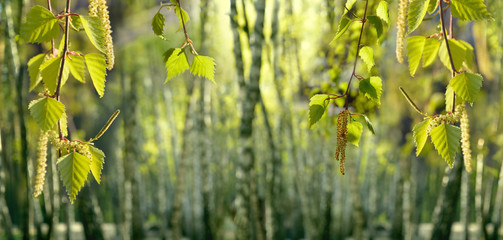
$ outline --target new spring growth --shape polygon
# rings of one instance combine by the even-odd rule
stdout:
[[[469,138],[470,138],[469,129],[469,122],[468,115],[465,108],[463,107],[462,106],[461,113],[460,125],[461,131],[461,145],[463,156],[463,157],[465,168],[467,172],[471,172],[472,171],[471,162],[471,152]]]
[[[34,183],[34,187],[33,197],[37,197],[42,193],[45,181],[47,162],[47,149],[48,137],[48,133],[42,131],[40,134],[38,142],[37,153],[37,158],[36,173]]]
[[[341,174],[345,175],[345,169],[344,164],[346,147],[347,143],[348,130],[347,126],[349,117],[350,117],[350,114],[349,110],[343,110],[339,113],[337,121],[337,144],[336,148],[335,159],[340,162],[340,170]]]
[[[113,43],[111,34],[112,32],[109,17],[109,13],[108,8],[106,4],[106,0],[89,0],[89,16],[99,17],[102,23],[105,33],[105,42],[104,42],[106,50],[107,64],[107,69],[110,70],[114,67],[114,58]]]
[[[396,51],[396,56],[399,63],[403,63],[403,59],[404,43],[406,26],[406,22],[408,7],[408,1],[410,0],[400,0],[399,3],[397,22],[397,30]]]

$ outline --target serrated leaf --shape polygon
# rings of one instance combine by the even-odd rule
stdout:
[[[381,19],[379,17],[371,15],[367,16],[368,21],[375,27],[378,39],[382,34],[383,30],[383,27]]]
[[[70,25],[74,31],[80,31],[82,27],[82,21],[80,17],[80,15],[71,15],[70,18]]]
[[[431,14],[437,9],[438,5],[438,0],[429,0],[428,11],[429,14]]]
[[[423,52],[426,39],[426,37],[422,36],[414,36],[412,37],[408,37],[407,40],[407,52],[409,64],[409,71],[411,76],[413,77],[419,65]]]
[[[372,134],[375,135],[375,131],[372,123],[369,118],[365,115],[361,115],[363,116],[367,127],[369,131],[371,131]]]
[[[382,92],[382,79],[376,76],[374,76],[360,81],[359,90],[368,98],[378,104],[380,104],[380,99]]]
[[[347,125],[348,129],[348,133],[347,140],[351,143],[357,147],[359,147],[359,142],[362,134],[363,128],[362,124],[358,122],[354,121]]]
[[[329,45],[332,47],[335,47],[336,40],[341,37],[344,32],[348,29],[352,22],[348,17],[344,16],[343,16],[340,21],[338,27],[335,37],[332,39]]]
[[[61,130],[64,137],[68,136],[68,125],[66,112],[63,112],[62,116],[61,114],[60,122]],[[55,130],[57,130],[57,125],[55,125]]]
[[[329,102],[327,99],[328,99],[328,95],[326,94],[317,94],[313,96],[312,96],[310,100],[309,107],[309,126],[311,127],[321,119],[321,118],[324,114],[326,110],[326,108]]]
[[[443,123],[438,126],[432,129],[430,133],[431,139],[437,152],[438,152],[451,167],[454,161],[456,153],[457,153],[460,145],[461,135],[461,131],[458,127],[448,124]]]
[[[92,159],[90,169],[92,174],[94,178],[97,182],[99,185],[101,182],[101,174],[103,167],[105,155],[101,150],[92,146],[89,146],[89,149],[92,155]]]
[[[60,102],[52,98],[44,97],[30,102],[29,106],[30,114],[35,120],[39,126],[43,131],[47,131],[52,129],[54,127],[65,111],[65,106]]]
[[[416,156],[419,156],[427,140],[428,136],[427,129],[430,123],[430,118],[427,118],[427,119],[417,124],[413,127],[413,133],[414,141],[416,145]]]
[[[201,56],[199,55],[194,57],[193,61],[190,67],[190,71],[193,75],[200,76],[204,77],[210,80],[214,83],[215,63],[213,58],[206,56]]]
[[[184,24],[182,23],[186,24],[188,23],[190,19],[188,13],[182,8],[177,5],[174,10],[175,10],[175,13],[179,21],[180,26],[179,27],[178,31],[182,29]],[[183,22],[182,21],[182,16],[183,18]]]
[[[106,60],[105,56],[101,54],[91,53],[86,55],[85,55],[84,59],[92,81],[95,88],[101,99],[101,97],[103,97],[105,89],[106,73],[106,66],[107,68]]]
[[[466,49],[465,54],[465,58],[464,62],[469,69],[471,69],[473,68],[474,50],[472,46],[468,43],[462,40],[456,40]]]
[[[421,23],[427,11],[428,7],[429,0],[414,0],[409,4],[408,13],[408,30],[407,35],[413,32]]]
[[[30,87],[29,91],[31,91],[39,84],[42,79],[39,73],[40,73],[39,69],[41,65],[44,61],[46,54],[38,54],[30,59],[27,64],[28,66],[28,70],[30,78]]]
[[[67,61],[70,72],[75,79],[83,83],[85,83],[85,70],[84,59],[82,56],[78,56],[72,55],[74,56],[69,56],[67,57]]]
[[[440,41],[434,38],[427,38],[424,44],[422,65],[423,67],[427,67],[434,63],[438,53],[440,45]]]
[[[45,86],[49,91],[52,95],[56,91],[59,73],[60,69],[61,61],[61,57],[55,57],[50,59],[49,59],[42,63],[40,67],[40,73]]]
[[[165,20],[164,16],[159,10],[153,18],[151,23],[153,32],[158,36],[163,37],[164,32]]]
[[[76,196],[81,189],[84,185],[88,174],[90,170],[91,160],[77,152],[72,152],[58,159],[57,164],[57,168],[61,179],[65,187],[71,203],[75,200]]]
[[[102,25],[101,20],[97,17],[80,16],[81,21],[87,36],[91,42],[97,49],[103,53],[106,53],[105,43],[104,45],[105,38],[104,29]]]
[[[446,90],[445,96],[445,100],[446,112],[448,112],[452,111],[453,105],[454,91],[450,85],[447,85]],[[463,101],[463,99],[459,97],[458,97],[456,98],[455,99],[455,105],[461,104]]]
[[[465,55],[466,51],[465,47],[457,41],[453,39],[449,39],[448,41],[454,64],[455,69],[459,71],[465,59]],[[452,70],[448,52],[446,47],[445,40],[443,40],[440,46],[439,51],[438,53],[441,61],[449,70]]]
[[[376,9],[376,13],[378,17],[388,24],[389,24],[389,20],[388,3],[385,1],[380,1]]]
[[[373,49],[371,47],[365,46],[360,49],[359,55],[362,59],[363,61],[366,65],[369,72],[370,72],[372,68],[375,64],[373,55],[374,55]]]
[[[348,13],[347,9],[351,10],[354,5],[356,2],[356,0],[347,0],[345,4],[345,8],[343,12],[343,15],[347,15],[345,14]]]
[[[481,87],[483,79],[481,75],[467,72],[464,72],[457,75],[451,79],[449,84],[458,96],[462,97],[465,100],[472,104]]]
[[[20,33],[20,37],[27,42],[37,43],[46,42],[58,37],[60,31],[58,23],[58,19],[47,9],[41,6],[36,5],[27,13],[26,17],[26,21],[21,27]]]
[[[451,0],[451,11],[453,16],[458,18],[462,20],[466,20],[470,21],[473,20],[490,19],[492,18],[487,9],[485,4],[483,0]]]
[[[167,71],[167,77],[165,81],[165,83],[167,82],[174,77],[184,72],[188,69],[189,69],[189,65],[187,57],[184,50],[183,50],[179,48],[172,48],[170,49],[164,53],[165,63]]]

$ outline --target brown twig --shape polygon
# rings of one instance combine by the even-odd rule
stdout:
[[[442,0],[439,1],[440,7],[440,15],[441,27],[443,35],[445,41],[448,54],[451,66],[452,73],[452,77],[455,77],[457,72],[453,61],[452,53],[451,53],[448,41],[445,25],[444,20],[444,14],[442,10],[443,6],[442,5]],[[453,101],[452,108],[451,112],[455,112],[455,101],[456,95],[454,92],[453,97]],[[452,38],[452,16],[451,14],[451,19],[450,26],[451,30],[449,36],[450,34],[450,38]]]

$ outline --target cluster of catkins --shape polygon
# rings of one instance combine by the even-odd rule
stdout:
[[[337,144],[336,148],[335,159],[340,162],[340,170],[341,174],[345,175],[344,159],[345,161],[345,152],[347,143],[348,129],[347,127],[348,123],[348,119],[350,118],[350,114],[349,110],[343,110],[338,114],[337,125]]]
[[[49,142],[60,151],[65,154],[75,151],[81,154],[89,159],[93,159],[88,145],[79,141],[70,141],[67,139],[61,139],[56,131],[50,130],[51,131],[44,132],[42,131],[39,138],[38,145],[36,172],[34,183],[34,189],[33,196],[38,197],[42,193],[45,180],[46,171],[47,163],[47,143]]]
[[[108,8],[106,4],[106,0],[89,0],[89,16],[95,17],[99,17],[102,23],[105,33],[105,44],[107,60],[107,69],[110,70],[114,67],[114,60],[113,43],[111,35],[112,32],[109,17],[109,13]]]
[[[396,51],[396,56],[399,63],[402,63],[403,61],[404,39],[405,40],[406,21],[407,17],[408,5],[409,0],[399,0],[399,5],[397,21],[397,30]]]
[[[463,157],[465,168],[467,172],[472,172],[471,163],[471,152],[469,138],[470,137],[469,132],[469,122],[468,115],[465,108],[463,104],[459,104],[461,105],[457,105],[454,113],[449,113],[436,116],[431,119],[429,124],[427,128],[427,134],[430,134],[431,130],[439,125],[444,122],[453,123],[460,122],[461,134],[461,145]]]

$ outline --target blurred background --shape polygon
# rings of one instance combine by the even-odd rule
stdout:
[[[71,139],[88,139],[94,136],[117,108],[121,114],[102,138],[94,143],[107,154],[100,185],[90,178],[72,206],[56,171],[57,152],[53,149],[49,151],[48,173],[43,195],[36,199],[31,196],[34,166],[39,128],[28,112],[27,104],[38,96],[29,90],[29,78],[26,64],[31,57],[47,50],[49,46],[18,43],[16,39],[23,17],[36,3],[47,8],[47,1],[1,0],[0,62],[0,239],[337,239],[502,239],[503,167],[502,49],[503,17],[494,10],[503,8],[503,1],[487,0],[486,4],[494,16],[494,21],[454,22],[454,36],[470,43],[475,48],[474,69],[484,76],[483,87],[474,104],[468,108],[470,118],[473,173],[463,170],[459,153],[451,170],[428,142],[421,156],[416,157],[411,127],[423,119],[407,103],[397,87],[402,86],[421,109],[430,114],[439,114],[445,109],[444,94],[451,73],[438,61],[431,67],[418,70],[414,78],[410,77],[407,65],[396,62],[395,51],[397,1],[389,1],[391,25],[384,25],[384,36],[378,39],[374,30],[366,26],[362,43],[374,47],[376,64],[372,73],[383,78],[383,94],[379,107],[359,95],[355,83],[351,88],[351,110],[369,115],[375,129],[375,136],[365,128],[358,148],[349,144],[346,156],[346,175],[340,175],[334,156],[336,145],[336,116],[340,109],[334,105],[322,120],[310,129],[308,125],[308,103],[312,93],[339,92],[346,88],[354,60],[360,24],[353,24],[332,48],[329,44],[335,34],[345,0],[182,0],[181,4],[191,17],[186,28],[199,54],[214,57],[216,64],[215,83],[186,73],[165,83],[166,71],[162,53],[183,43],[184,37],[173,11],[161,10],[166,17],[166,42],[155,36],[151,28],[151,20],[159,8],[160,0],[108,0],[117,66],[107,74],[105,96],[100,100],[88,78],[86,85],[70,79],[60,93],[67,110]],[[84,34],[71,31],[70,50],[95,51]],[[438,14],[419,27],[414,34],[427,36],[438,32]],[[87,14],[88,1],[72,0],[72,11]],[[358,0],[352,12],[361,17],[365,1]],[[63,11],[65,2],[52,0],[53,12]],[[357,73],[368,76],[359,60]],[[370,0],[368,9],[375,9],[379,1]],[[263,30],[254,26],[263,17]],[[259,91],[254,85],[260,78]]]

